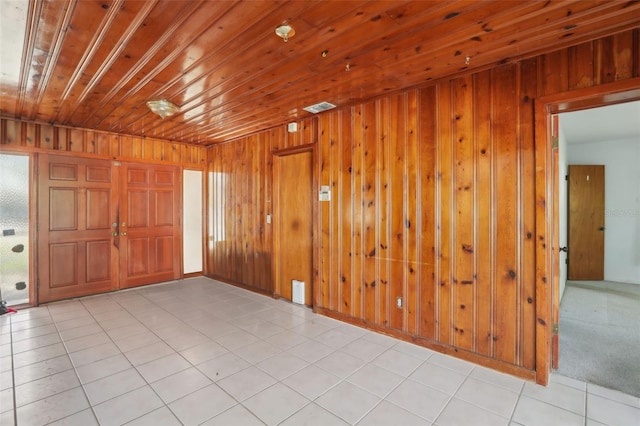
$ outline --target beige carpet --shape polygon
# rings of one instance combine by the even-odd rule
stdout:
[[[560,342],[559,373],[564,375],[640,397],[640,285],[626,284],[601,281],[568,281],[560,307],[560,321],[559,326]]]

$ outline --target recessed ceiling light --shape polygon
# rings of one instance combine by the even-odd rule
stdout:
[[[304,110],[314,114],[328,110],[336,107],[336,105],[330,103],[325,101],[326,102],[322,102],[312,105],[303,108]]]

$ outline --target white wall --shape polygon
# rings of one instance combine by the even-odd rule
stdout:
[[[558,139],[559,152],[558,154],[559,182],[558,181],[559,190],[559,247],[566,247],[568,244],[567,238],[568,232],[567,233],[568,225],[567,221],[568,213],[568,200],[567,196],[568,184],[564,177],[568,174],[567,158],[568,148],[566,137],[562,129],[561,115],[560,118],[560,125]],[[568,254],[564,252],[560,252],[559,259],[559,287],[560,285],[559,296],[561,301],[563,296],[567,277],[567,267],[566,260]]]
[[[600,164],[605,166],[605,280],[629,283],[640,284],[640,139],[629,139],[568,145],[567,156],[568,164]]]
[[[202,171],[190,170],[184,170],[183,177],[183,274],[199,272],[203,271],[203,240],[204,236],[203,232],[202,201],[202,182],[203,176]]]

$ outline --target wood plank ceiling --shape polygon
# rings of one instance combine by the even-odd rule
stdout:
[[[482,69],[640,26],[640,2],[634,1],[320,1],[312,1],[94,0],[4,0],[0,2],[0,114],[7,117],[153,137],[206,145],[231,139],[309,116],[303,107],[326,100],[340,107],[471,69]],[[146,100],[166,98],[181,106],[178,114],[163,120],[146,109]],[[275,27],[287,20],[297,33],[286,43],[274,34]]]

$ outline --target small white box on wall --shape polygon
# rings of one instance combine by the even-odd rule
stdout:
[[[305,304],[305,282],[297,280],[292,280],[292,302],[300,304]]]

